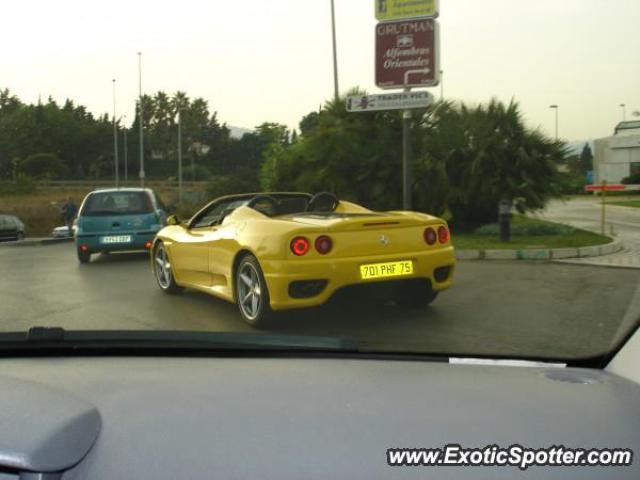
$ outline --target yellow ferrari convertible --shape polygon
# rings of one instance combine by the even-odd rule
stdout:
[[[342,287],[382,282],[391,282],[398,301],[414,305],[426,305],[432,302],[439,292],[451,287],[455,256],[446,222],[430,215],[408,211],[376,212],[343,200],[328,192],[312,195],[304,193],[268,193],[235,195],[218,198],[207,205],[186,222],[181,222],[175,217],[169,217],[167,226],[158,232],[151,249],[152,268],[159,286],[165,293],[177,293],[186,287],[200,290],[237,304],[242,318],[251,325],[258,326],[264,323],[273,311],[321,305]]]

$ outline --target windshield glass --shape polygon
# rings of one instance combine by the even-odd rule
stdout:
[[[97,15],[91,2],[64,0],[60,2],[6,2],[0,38],[4,50],[0,80],[0,335],[41,326],[93,332],[180,333],[268,335],[269,340],[291,336],[346,339],[362,351],[452,357],[495,357],[569,362],[610,356],[640,322],[640,74],[639,1],[500,0],[395,1],[357,0],[202,2],[187,0],[163,9],[153,2],[112,2]]]

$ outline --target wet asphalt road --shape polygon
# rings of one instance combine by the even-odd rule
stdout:
[[[322,308],[293,311],[278,315],[274,324],[262,332],[354,337],[370,348],[410,350],[467,355],[482,354],[566,358],[579,358],[609,350],[613,339],[640,316],[640,271],[542,262],[477,262],[458,262],[455,287],[441,295],[430,308],[412,310],[353,296],[345,296]],[[170,297],[159,290],[151,273],[147,255],[143,253],[96,255],[89,265],[78,265],[72,243],[39,247],[0,247],[0,331],[21,331],[33,326],[61,326],[67,329],[128,329],[232,331],[243,332],[254,330],[242,322],[235,306],[202,293],[191,291]]]

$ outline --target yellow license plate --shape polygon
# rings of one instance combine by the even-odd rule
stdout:
[[[396,262],[389,262],[373,264],[361,265],[360,270],[361,278],[365,280],[370,279],[394,277],[412,275],[414,270],[412,261],[400,261]]]

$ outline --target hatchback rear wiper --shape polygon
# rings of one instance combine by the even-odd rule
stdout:
[[[235,351],[239,352],[250,351],[254,352],[267,351],[351,352],[355,353],[359,351],[358,342],[350,338],[250,333],[179,331],[109,330],[69,331],[59,327],[33,327],[27,332],[0,333],[0,354],[21,351],[72,351],[77,353],[91,351],[108,353],[110,351],[118,352],[124,350],[142,353],[146,351],[160,352],[197,351]]]

